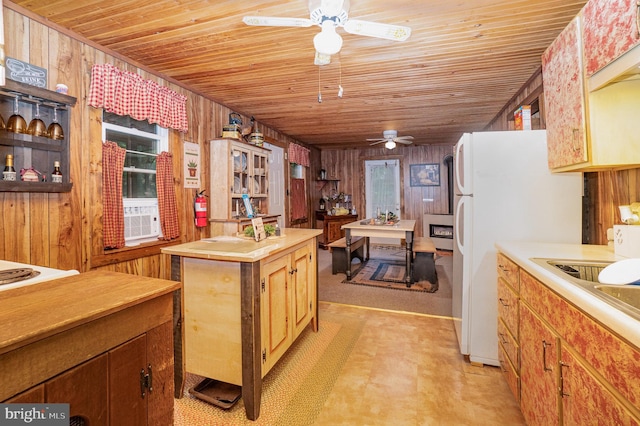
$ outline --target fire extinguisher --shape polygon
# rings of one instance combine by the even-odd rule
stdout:
[[[206,198],[204,194],[205,190],[196,193],[194,202],[195,222],[195,227],[205,227],[207,224],[207,207]]]

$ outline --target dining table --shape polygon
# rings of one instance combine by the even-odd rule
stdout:
[[[341,228],[345,230],[346,250],[346,281],[352,280],[351,253],[351,243],[353,237],[364,237],[366,249],[365,262],[369,257],[369,238],[395,238],[404,239],[406,252],[405,261],[406,268],[405,281],[408,288],[413,284],[413,273],[412,269],[413,259],[413,244],[416,220],[411,220],[403,219],[392,222],[377,221],[373,219],[365,219],[344,224]]]

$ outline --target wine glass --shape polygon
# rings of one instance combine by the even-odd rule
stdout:
[[[23,117],[19,115],[19,103],[18,105],[19,100],[17,95],[15,99],[14,110],[14,114],[10,116],[8,120],[5,128],[9,131],[17,133],[25,133],[27,129],[27,124]]]
[[[64,139],[64,133],[62,127],[58,122],[57,117],[57,109],[58,108],[54,107],[54,118],[52,122],[48,127],[47,132],[49,138],[57,140],[60,140]]]
[[[47,127],[43,121],[40,117],[39,104],[36,104],[36,112],[35,116],[31,121],[27,129],[27,133],[36,136],[47,136]]]

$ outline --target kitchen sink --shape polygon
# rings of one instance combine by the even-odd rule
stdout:
[[[548,260],[547,263],[573,278],[592,282],[599,283],[598,278],[599,273],[607,266],[611,264],[611,262],[592,262],[552,260]]]
[[[640,310],[640,286],[638,285],[616,286],[618,285],[596,285],[595,288],[600,291],[622,302],[632,306]]]
[[[539,258],[531,258],[533,262],[568,282],[578,286],[613,307],[640,321],[640,285],[611,285],[603,284],[598,281],[598,276],[601,270],[614,262]]]

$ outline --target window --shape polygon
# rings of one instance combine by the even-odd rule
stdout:
[[[135,120],[129,116],[121,116],[103,111],[103,140],[114,142],[126,150],[123,178],[123,200],[125,216],[125,241],[127,246],[137,245],[142,242],[156,240],[161,234],[157,204],[156,177],[156,158],[159,153],[168,150],[168,129],[147,122]]]

